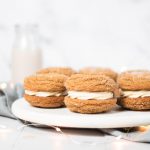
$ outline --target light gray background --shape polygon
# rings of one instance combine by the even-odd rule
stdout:
[[[11,75],[10,70],[12,45],[14,37],[14,24],[19,23],[38,23],[40,27],[40,30],[44,61],[44,67],[55,65],[59,66],[68,65],[78,69],[85,66],[102,66],[111,67],[114,69],[119,71],[128,68],[150,68],[150,0],[83,0],[4,0],[6,1],[0,0],[0,71],[1,69],[0,77],[0,81],[9,80]]]

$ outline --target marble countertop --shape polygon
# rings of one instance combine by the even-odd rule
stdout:
[[[33,149],[40,150],[42,149],[47,150],[51,149],[51,150],[55,149],[56,150],[74,150],[79,149],[77,150],[83,149],[90,150],[88,149],[100,150],[98,149],[105,150],[126,150],[126,149],[130,150],[134,149],[139,150],[145,150],[150,149],[150,144],[132,142],[124,140],[111,136],[104,136],[99,130],[77,129],[62,129],[61,128],[62,132],[59,132],[51,128],[38,128],[29,126],[25,127],[24,128],[22,123],[16,120],[10,119],[4,117],[0,117],[0,145],[1,149],[6,150],[24,150],[29,149],[27,150]]]

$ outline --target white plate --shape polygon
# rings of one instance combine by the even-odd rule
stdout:
[[[39,108],[33,107],[22,98],[15,101],[12,106],[12,111],[15,116],[23,120],[25,120],[31,122],[38,123],[43,125],[67,127],[82,128],[111,128],[130,127],[143,125],[147,125],[150,124],[150,111],[131,111],[123,110],[118,107],[114,110],[106,113],[96,114],[82,114],[70,112],[68,109],[64,108],[51,109]]]

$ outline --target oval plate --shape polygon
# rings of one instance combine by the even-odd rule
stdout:
[[[31,106],[28,102],[26,102],[24,98],[22,98],[15,101],[12,106],[12,111],[15,116],[23,120],[44,125],[53,126],[67,127],[76,128],[113,128],[132,127],[144,125],[149,125],[150,123],[150,111],[134,111],[124,110],[117,106],[115,110],[104,113],[98,114],[83,114],[70,112],[68,109],[64,108],[55,108],[51,109],[43,108],[39,108]]]

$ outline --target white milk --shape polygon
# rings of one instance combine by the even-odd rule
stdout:
[[[42,62],[41,52],[40,50],[32,51],[28,52],[30,51],[20,51],[14,50],[12,56],[13,57],[12,62],[12,82],[15,83],[23,83],[24,77],[25,77],[32,74],[43,66],[41,66]]]
[[[42,67],[42,53],[40,48],[39,45],[37,30],[37,26],[31,25],[24,25],[22,26],[18,25],[15,27],[16,31],[16,37],[14,43],[14,47],[12,53],[12,61],[11,65],[12,71],[12,82],[15,83],[23,83],[25,77],[30,75]]]

